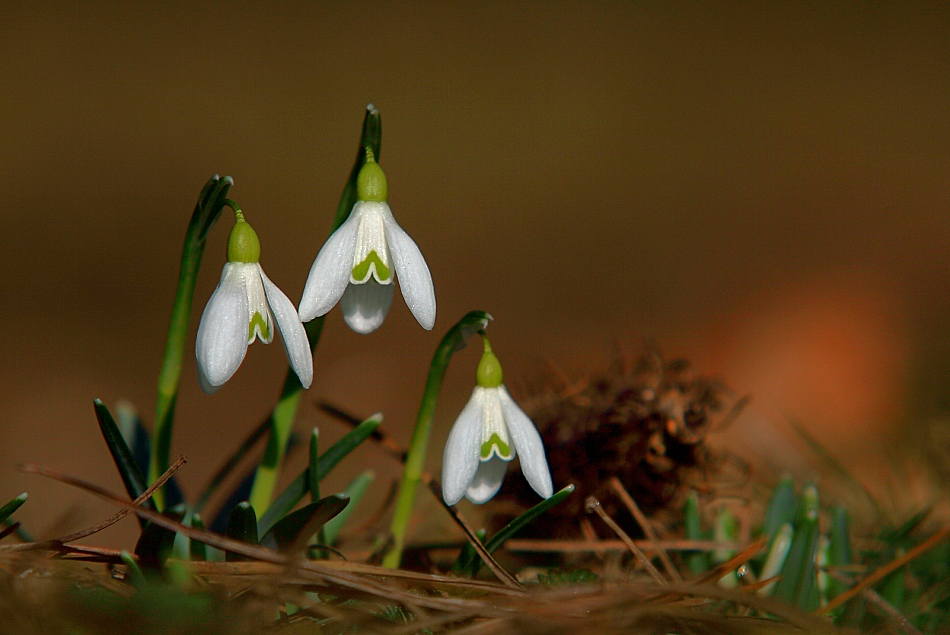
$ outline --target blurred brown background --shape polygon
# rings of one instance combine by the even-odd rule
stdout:
[[[90,3],[7,7],[0,21],[0,210],[5,328],[0,351],[0,498],[29,490],[31,499],[18,516],[39,532],[71,509],[70,526],[96,521],[112,510],[85,495],[15,470],[17,462],[40,462],[122,489],[96,427],[90,400],[130,399],[150,422],[184,229],[201,186],[215,172],[235,176],[232,193],[261,237],[265,271],[296,303],[353,161],[364,105],[375,102],[383,115],[383,160],[395,216],[421,247],[433,272],[439,305],[436,329],[425,333],[398,298],[383,328],[368,337],[354,334],[332,312],[315,360],[315,379],[297,429],[320,425],[328,444],[343,432],[311,405],[325,397],[364,415],[381,409],[396,436],[407,441],[432,351],[444,331],[469,308],[493,312],[492,339],[515,397],[523,397],[547,360],[574,378],[604,363],[614,342],[631,351],[647,336],[757,398],[751,426],[794,414],[846,459],[881,455],[881,447],[914,438],[950,395],[950,8],[944,2],[904,8],[877,3],[819,4],[361,4],[291,5]],[[286,367],[281,346],[254,345],[233,381],[212,398],[199,393],[191,354],[186,357],[173,452],[191,458],[181,478],[191,494],[274,402]],[[439,469],[442,441],[471,388],[477,354],[468,350],[453,364],[439,408],[430,464]],[[196,321],[220,274],[230,217],[225,216],[211,237],[193,310]],[[349,470],[371,463],[386,478],[396,473],[388,458],[366,448]],[[133,535],[129,524],[102,540]]]

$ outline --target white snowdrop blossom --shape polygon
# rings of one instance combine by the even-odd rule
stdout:
[[[416,244],[395,220],[387,202],[387,184],[385,174],[375,161],[371,151],[367,148],[367,159],[358,176],[357,183],[358,199],[348,218],[331,236],[320,250],[310,270],[299,307],[300,319],[305,322],[326,314],[339,302],[346,322],[356,333],[370,333],[382,324],[391,304],[394,292],[393,281],[398,278],[402,294],[411,312],[424,329],[433,329],[436,313],[436,303],[432,279],[425,260]]]
[[[508,462],[519,455],[522,471],[531,487],[544,499],[553,495],[552,482],[540,435],[531,420],[513,400],[502,383],[503,376],[500,364],[491,349],[489,342],[483,335],[484,352],[476,374],[477,384],[470,399],[453,426],[445,446],[443,458],[442,486],[444,501],[452,506],[465,497],[477,504],[485,503],[497,493],[506,474]]]
[[[257,339],[266,344],[272,342],[275,324],[281,335],[289,362],[304,388],[310,388],[313,376],[312,354],[305,330],[291,301],[264,273],[259,263],[260,245],[256,232],[244,219],[239,209],[234,209],[238,219],[230,235],[228,243],[228,261],[225,265],[218,285],[203,311],[196,339],[196,354],[199,383],[204,392],[211,394],[229,380],[242,363],[249,345]]]

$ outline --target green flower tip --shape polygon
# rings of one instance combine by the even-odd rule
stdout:
[[[241,218],[235,224],[230,234],[228,242],[227,254],[229,262],[254,263],[259,262],[260,256],[260,243],[257,234],[250,225]]]
[[[501,365],[499,361],[492,351],[489,340],[484,333],[481,333],[484,346],[484,352],[477,369],[476,378],[477,385],[484,388],[496,388],[503,384],[503,374]]]
[[[366,161],[358,174],[357,183],[357,193],[359,201],[364,201],[383,202],[387,201],[388,191],[387,181],[384,173],[381,168],[376,162],[373,152],[370,148],[366,148]]]

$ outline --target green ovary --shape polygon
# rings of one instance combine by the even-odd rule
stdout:
[[[482,444],[481,449],[481,457],[484,461],[489,458],[491,454],[493,446],[497,446],[499,457],[506,459],[512,456],[510,446],[502,441],[498,434],[493,433],[489,440]]]
[[[255,312],[249,323],[248,330],[248,338],[249,342],[253,340],[255,331],[255,327],[259,327],[262,338],[265,341],[270,339],[270,332],[266,321],[259,312]]]
[[[363,261],[356,265],[352,270],[352,275],[355,280],[363,281],[367,276],[371,265],[375,265],[375,270],[380,282],[387,281],[391,276],[390,268],[385,265],[375,250],[372,250]]]

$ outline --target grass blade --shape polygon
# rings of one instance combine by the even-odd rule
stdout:
[[[775,534],[759,577],[763,580],[769,580],[779,575],[783,568],[787,558],[793,541],[794,531],[792,523],[784,523]],[[771,595],[775,586],[774,582],[761,588],[758,593],[764,596]]]
[[[28,497],[28,493],[24,492],[19,495],[1,507],[0,508],[0,523],[4,522],[20,507],[25,503]]]
[[[176,532],[155,523],[147,522],[135,547],[134,552],[142,566],[153,569],[160,569],[173,550]],[[165,511],[161,515],[180,523],[185,515],[184,506],[176,506]]]
[[[266,547],[275,548],[279,551],[289,550],[300,538],[307,539],[322,528],[324,524],[345,509],[349,503],[349,498],[342,494],[335,494],[319,500],[289,514],[276,523],[261,539],[260,544]],[[306,530],[309,535],[305,536],[300,535]]]
[[[225,535],[235,540],[254,545],[258,544],[257,518],[254,509],[248,502],[244,501],[235,506],[229,516]],[[228,551],[225,555],[226,562],[236,562],[249,560],[245,556]]]
[[[784,476],[773,490],[767,507],[764,524],[762,531],[771,541],[777,532],[785,523],[794,523],[796,510],[798,505],[794,488],[794,482],[790,476]]]
[[[324,544],[333,545],[336,541],[342,528],[365,494],[375,477],[375,472],[371,470],[366,470],[349,483],[342,493],[350,498],[350,504],[344,508],[341,512],[325,523],[323,528]]]
[[[815,610],[818,606],[818,601],[815,559],[819,539],[818,516],[818,493],[814,486],[809,485],[803,489],[800,519],[796,524],[793,538],[785,564],[781,571],[782,579],[776,584],[774,597],[783,601],[797,604],[806,610]]]
[[[103,436],[128,494],[131,499],[137,499],[147,488],[146,480],[110,412],[100,399],[94,399],[94,406],[95,413]],[[142,503],[144,507],[155,510],[155,503],[150,499]],[[138,518],[141,528],[145,529],[145,520]]]
[[[207,561],[207,548],[205,544],[191,539],[189,539],[189,555],[191,560],[198,561]],[[204,530],[205,526],[199,513],[192,513],[190,526],[199,530]]]
[[[687,540],[699,541],[705,538],[702,527],[698,493],[691,491],[687,497],[684,508],[684,520],[685,536]],[[687,556],[687,564],[694,577],[705,573],[709,568],[708,553],[696,552]]]
[[[570,484],[547,499],[543,500],[511,521],[489,539],[485,544],[485,548],[489,553],[493,553],[501,547],[508,539],[512,537],[538,517],[564,500],[575,491],[575,486]],[[473,578],[478,572],[483,562],[473,550],[472,555],[474,556],[470,564],[463,563],[463,571],[471,566]]]
[[[481,562],[477,551],[471,542],[466,542],[462,547],[459,554],[451,568],[452,573],[461,574],[469,570],[469,577],[476,577],[480,563]],[[484,544],[487,537],[487,530],[483,528],[474,532],[477,539]]]
[[[382,415],[377,413],[362,422],[326,451],[318,460],[318,480],[322,480],[337,464],[371,435],[381,423]],[[310,476],[308,467],[283,491],[267,509],[258,522],[258,529],[261,534],[266,534],[278,521],[289,513],[307,493]]]
[[[738,522],[734,514],[727,507],[721,507],[717,516],[714,529],[714,540],[719,544],[736,542],[738,537]],[[718,548],[712,551],[712,561],[717,564],[725,563],[735,556],[735,551],[727,548]],[[724,588],[736,588],[739,583],[735,570],[731,570],[716,582]]]
[[[847,512],[843,506],[836,506],[832,511],[831,525],[829,535],[829,566],[834,567],[844,567],[852,564],[852,551],[850,542],[849,519]],[[845,591],[846,585],[832,576],[829,580],[829,596],[834,597]]]

